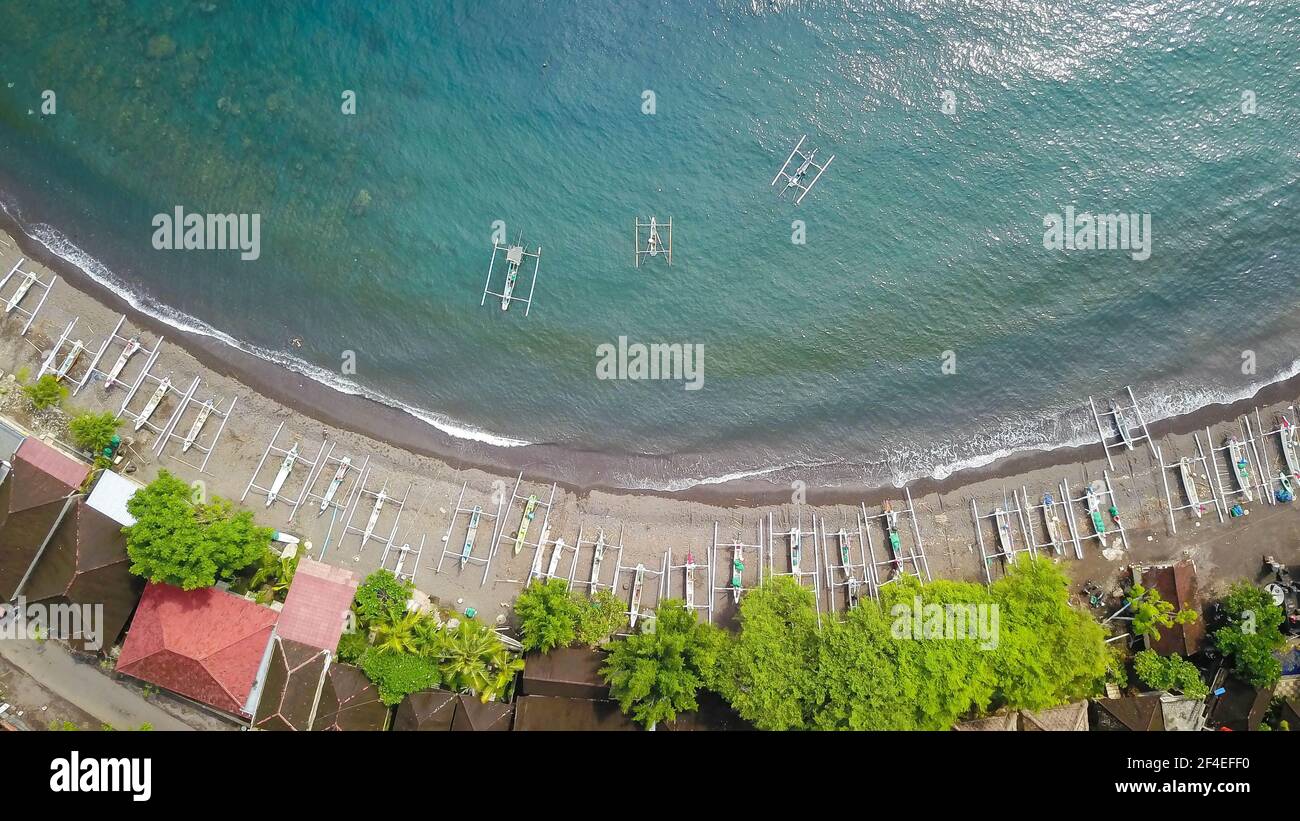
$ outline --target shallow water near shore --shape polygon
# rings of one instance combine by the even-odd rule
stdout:
[[[0,38],[0,175],[6,208],[30,234],[167,321],[220,338],[350,391],[364,391],[437,422],[445,432],[502,445],[543,442],[585,453],[612,485],[675,490],[706,478],[795,474],[810,481],[887,483],[948,472],[1025,448],[1063,446],[1096,438],[1085,400],[1133,383],[1152,422],[1295,373],[1299,243],[1294,227],[1300,171],[1300,4],[1156,4],[1144,15],[1110,2],[1066,16],[1031,3],[1014,15],[920,4],[832,3],[812,5],[669,2],[640,6],[466,4],[449,11],[300,4],[291,9],[152,2],[117,11],[98,3],[57,2],[12,11]],[[180,205],[190,212],[259,212],[262,256],[246,263],[233,252],[154,251],[152,217]],[[1066,209],[1152,214],[1153,253],[1045,251],[1042,218]],[[597,347],[619,339],[704,345],[704,385],[596,380]],[[531,315],[479,305],[495,219],[544,249]],[[767,184],[801,133],[836,161],[798,209]],[[674,217],[674,264],[632,268],[632,218]],[[357,91],[357,115],[340,114],[342,90]],[[42,90],[57,91],[57,114],[40,115]],[[791,243],[793,219],[805,221],[807,244]],[[345,351],[356,352],[356,374],[340,374]],[[941,111],[943,89],[955,92],[956,114]],[[1255,92],[1256,113],[1242,112],[1242,90]],[[656,113],[642,114],[644,90],[655,91]],[[955,352],[956,373],[941,373],[944,351]]]

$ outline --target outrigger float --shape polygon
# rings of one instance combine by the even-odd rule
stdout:
[[[806,154],[801,150],[806,138],[806,133],[800,139],[770,184],[775,187],[778,182],[784,180],[785,184],[778,189],[778,197],[783,198],[787,193],[796,192],[795,205],[800,204],[835,158],[833,154],[823,165],[816,162],[817,148]],[[787,171],[797,155],[800,161],[798,166],[791,172]],[[809,172],[816,168],[816,173],[810,182],[804,182]]]
[[[672,265],[672,222],[671,218],[665,223],[659,223],[655,217],[651,216],[648,222],[642,222],[638,216],[634,221],[634,264],[638,269],[642,263],[644,257],[656,257],[661,255],[665,256],[668,265]],[[667,242],[661,238],[661,230],[666,228]],[[643,229],[647,235],[644,244],[641,238]]]
[[[525,316],[529,314],[540,263],[541,246],[534,252],[528,252],[522,242],[522,228],[514,245],[506,245],[494,244],[482,298],[480,305],[484,305],[489,294],[499,298],[502,311],[507,311],[512,301],[523,302],[525,306]],[[534,268],[527,298],[514,295],[520,270],[526,258],[533,258]],[[507,268],[502,292],[491,291],[496,256],[498,252],[504,252]]]

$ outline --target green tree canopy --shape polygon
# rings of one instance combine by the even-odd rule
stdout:
[[[86,412],[73,417],[69,424],[69,430],[73,441],[78,447],[96,454],[100,454],[109,447],[120,423],[113,413],[100,413]]]
[[[408,694],[437,686],[442,682],[438,667],[434,662],[419,655],[395,652],[372,647],[361,656],[360,667],[366,675],[379,689],[380,698],[384,704],[391,706],[398,704]]]
[[[1277,684],[1281,676],[1281,662],[1274,654],[1286,644],[1280,629],[1284,616],[1282,609],[1276,605],[1268,592],[1246,581],[1240,581],[1233,584],[1222,601],[1225,624],[1214,632],[1214,639],[1218,649],[1233,660],[1233,671],[1241,679],[1257,687],[1269,687]]]
[[[431,648],[430,652],[437,657],[442,678],[448,688],[476,695],[485,703],[503,695],[513,682],[515,676],[524,666],[523,660],[516,657],[490,628],[473,619],[464,619],[453,629],[441,629],[442,640],[436,648]]]
[[[216,496],[209,504],[192,501],[190,486],[163,469],[153,482],[137,491],[128,501],[127,509],[137,521],[124,529],[131,572],[155,582],[170,584],[188,590],[215,585],[218,578],[228,579],[235,573],[262,559],[268,553],[273,530],[255,526],[249,511],[235,512],[229,502]]]
[[[1134,661],[1134,670],[1139,679],[1155,690],[1174,690],[1189,698],[1202,699],[1208,695],[1209,689],[1196,667],[1181,656],[1175,654],[1164,658],[1152,650],[1143,650],[1136,654]]]
[[[1145,588],[1139,584],[1134,584],[1129,593],[1129,598],[1133,614],[1132,629],[1134,636],[1147,636],[1158,641],[1161,637],[1160,629],[1193,622],[1199,617],[1194,610],[1184,608],[1176,613],[1174,604],[1164,600],[1157,590]]]
[[[577,624],[580,617],[579,605],[570,594],[567,583],[564,579],[553,578],[545,581],[538,580],[529,585],[517,598],[514,607],[521,629],[521,642],[525,650],[547,652],[557,647],[564,647],[575,641]]]
[[[612,698],[618,701],[622,710],[644,726],[675,719],[677,713],[698,709],[697,692],[713,680],[719,654],[726,638],[719,628],[700,622],[694,613],[680,600],[670,599],[659,603],[652,623],[642,632],[612,643],[609,656],[601,673],[610,685]]]
[[[575,592],[574,599],[578,608],[578,619],[575,640],[593,649],[606,642],[627,620],[627,614],[623,603],[611,590],[601,589],[589,598]]]
[[[370,573],[358,588],[355,597],[353,608],[362,627],[368,628],[377,620],[388,618],[396,606],[399,611],[404,611],[413,589],[413,584],[398,579],[390,570],[380,569]]]
[[[784,730],[810,727],[818,696],[817,672],[819,642],[813,593],[789,576],[769,578],[761,587],[746,594],[739,606],[740,633],[723,653],[718,672],[717,691],[744,718],[760,729]]]

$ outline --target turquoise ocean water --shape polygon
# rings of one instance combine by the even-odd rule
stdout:
[[[1133,384],[1156,419],[1295,373],[1300,329],[1290,316],[1300,294],[1300,2],[950,2],[301,2],[48,2],[5,5],[0,27],[0,178],[4,205],[33,235],[171,323],[213,334],[328,383],[403,406],[449,433],[501,444],[552,443],[592,454],[615,484],[680,488],[694,481],[792,466],[821,480],[887,482],[946,472],[1008,452],[1095,439],[1085,397]],[[151,218],[180,206],[189,211],[261,214],[261,258],[245,263],[235,253],[154,251]],[[1074,210],[1151,214],[1152,256],[1043,249],[1043,216]],[[596,380],[596,347],[617,340],[703,344],[705,385]],[[532,314],[479,306],[495,220],[544,249]],[[835,161],[801,207],[776,197],[768,182],[803,133]],[[674,218],[674,264],[632,268],[632,222],[637,214]],[[356,115],[340,112],[343,91],[356,92]],[[807,244],[792,243],[792,220],[804,221]],[[56,92],[56,113],[41,114],[44,90]],[[356,374],[340,373],[345,351],[356,352]],[[956,374],[940,372],[945,350],[956,353]],[[1256,373],[1242,373],[1242,351],[1254,351]],[[656,113],[642,113],[644,91],[654,91]],[[956,113],[940,108],[951,90]]]

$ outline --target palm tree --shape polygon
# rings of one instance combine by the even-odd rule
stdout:
[[[417,611],[409,611],[395,606],[389,608],[384,618],[377,621],[372,628],[374,636],[372,645],[381,650],[397,653],[417,653],[417,636],[421,623],[426,617]]]
[[[523,665],[522,659],[515,659],[493,631],[474,621],[462,621],[453,631],[447,631],[444,644],[440,651],[440,668],[445,682],[450,688],[478,695],[485,703],[503,692]]]

